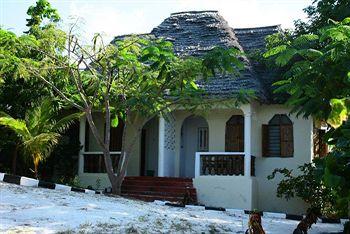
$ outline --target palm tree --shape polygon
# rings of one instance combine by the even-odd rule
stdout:
[[[55,108],[50,100],[45,100],[41,102],[39,106],[27,111],[24,120],[19,119],[15,119],[3,112],[0,113],[0,124],[10,129],[18,135],[22,141],[21,146],[26,157],[31,157],[33,161],[35,178],[38,178],[38,166],[40,162],[45,160],[51,153],[53,149],[57,144],[62,133],[64,133],[75,120],[82,116],[81,112],[68,115],[58,120],[57,119],[58,112],[60,108]]]

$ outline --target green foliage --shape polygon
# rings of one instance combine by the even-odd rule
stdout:
[[[304,11],[307,15],[307,23],[299,19],[295,21],[295,26],[297,35],[308,33],[317,33],[320,28],[330,25],[331,20],[341,21],[350,15],[350,2],[347,0],[314,0],[311,5],[305,8]]]
[[[268,180],[274,179],[278,173],[282,175],[283,179],[279,183],[277,189],[277,197],[282,197],[288,200],[295,197],[299,197],[313,208],[320,209],[322,214],[328,217],[337,217],[346,214],[346,209],[342,209],[341,206],[337,207],[335,202],[336,198],[335,194],[331,188],[325,186],[320,177],[316,167],[313,164],[310,163],[299,166],[300,174],[298,175],[293,175],[293,171],[285,168],[281,169],[275,169],[272,174],[268,176]]]
[[[329,144],[333,146],[332,151],[323,159],[316,162],[318,174],[318,178],[322,179],[322,185],[325,185],[324,189],[329,189],[334,195],[335,206],[340,211],[345,212],[349,204],[350,198],[349,192],[350,186],[350,175],[349,160],[350,150],[349,131],[350,83],[349,75],[350,69],[350,18],[346,18],[340,22],[332,22],[329,26],[315,30],[310,27],[311,33],[287,37],[282,34],[273,36],[269,50],[263,55],[267,58],[275,62],[276,66],[282,67],[284,72],[284,79],[275,83],[276,88],[275,92],[289,94],[287,104],[293,107],[291,111],[306,117],[313,117],[321,121],[325,121],[334,128],[328,133]],[[318,197],[318,193],[310,191],[310,194],[297,193],[296,180],[294,182],[291,177],[287,182],[281,183],[279,193],[288,196],[292,190],[297,196],[314,199]],[[284,45],[284,50],[275,51]]]
[[[66,106],[73,107],[85,113],[94,136],[99,144],[105,151],[109,150],[108,136],[100,136],[90,115],[95,111],[101,111],[105,116],[107,134],[111,126],[117,126],[120,117],[124,122],[124,129],[129,126],[135,128],[141,119],[146,120],[159,115],[164,115],[179,106],[192,110],[203,104],[202,98],[205,94],[197,82],[206,80],[218,73],[231,73],[238,76],[240,71],[244,66],[240,52],[236,49],[229,49],[215,48],[203,57],[181,57],[175,56],[172,44],[166,40],[147,37],[131,37],[115,39],[112,43],[105,45],[98,33],[93,39],[91,45],[83,45],[74,34],[74,27],[69,31],[68,35],[56,28],[55,24],[59,19],[57,14],[45,0],[39,0],[36,5],[29,9],[28,13],[31,17],[28,21],[29,30],[27,35],[17,37],[16,35],[5,30],[0,30],[0,77],[12,76],[14,80],[19,80],[40,82],[45,85],[50,96],[55,93]],[[125,174],[122,170],[126,170],[127,159],[122,159],[117,174],[110,170],[110,165],[106,167],[113,186],[115,185],[111,178]],[[242,92],[229,98],[239,100],[247,100],[252,91]],[[105,158],[106,164],[111,163],[109,159]],[[45,26],[45,20],[50,21]],[[122,158],[126,155],[124,151]]]
[[[0,116],[0,125],[4,126],[16,133],[21,140],[22,144],[22,148],[26,156],[31,158],[34,164],[34,172],[37,177],[39,163],[47,158],[50,154],[55,145],[57,145],[60,134],[67,130],[74,120],[78,119],[82,115],[79,113],[75,113],[64,117],[58,120],[56,118],[59,109],[54,107],[52,101],[45,100],[38,106],[33,109],[26,112],[25,119],[15,119],[6,115]]]
[[[46,0],[38,0],[34,6],[30,6],[28,10],[27,9],[27,14],[31,17],[27,19],[27,23],[26,26],[30,28],[29,29],[26,33],[32,34],[37,32],[40,29],[44,29],[53,26],[49,23],[55,23],[59,21],[60,17],[56,9],[51,8],[51,7],[50,3]],[[43,25],[42,24],[45,19],[49,21],[47,22]]]
[[[70,183],[74,179],[78,172],[78,166],[79,152],[81,148],[79,140],[79,123],[77,120],[65,133],[61,134],[61,136],[58,143],[55,147],[50,155],[45,161],[45,163],[41,163],[39,167],[40,174],[42,180],[49,181],[66,184]]]
[[[318,168],[321,172],[322,177],[326,185],[336,191],[338,195],[337,201],[340,206],[344,208],[348,206],[348,202],[350,199],[350,133],[350,121],[348,120],[342,124],[339,128],[333,129],[327,133],[326,137],[328,141],[327,143],[332,146],[332,150],[324,159],[320,161],[316,164]]]
[[[295,38],[278,35],[272,36],[269,50],[264,55],[264,57],[274,60],[276,65],[285,68],[284,79],[274,84],[277,88],[274,92],[288,93],[289,97],[287,104],[293,106],[293,111],[306,117],[311,115],[319,119],[325,119],[334,127],[338,127],[347,118],[348,114],[350,87],[349,73],[350,69],[350,27],[348,23],[349,17],[342,22],[335,23],[331,26],[321,29],[318,34],[309,34],[301,35]]]

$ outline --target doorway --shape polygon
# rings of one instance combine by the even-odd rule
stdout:
[[[180,164],[180,177],[185,177],[194,178],[195,174],[195,152],[207,152],[209,149],[209,130],[207,121],[202,116],[196,116],[192,115],[192,116],[187,117],[184,121],[182,125],[181,132],[181,141]]]

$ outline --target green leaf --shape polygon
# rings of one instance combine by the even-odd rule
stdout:
[[[269,50],[263,54],[263,57],[266,58],[273,56],[282,52],[286,50],[287,48],[287,46],[285,45],[282,45],[275,47]]]
[[[342,122],[348,118],[348,112],[347,107],[345,103],[345,99],[331,99],[330,101],[331,109],[332,107],[331,112],[327,121],[327,122],[335,128],[339,127],[342,123]]]
[[[350,17],[345,18],[344,21],[343,19],[341,23],[344,24],[350,24]]]
[[[292,40],[292,45],[299,48],[305,48],[306,45],[307,47],[310,43],[319,39],[319,36],[314,34],[303,34],[305,35],[301,35],[298,37],[293,41]]]
[[[320,51],[315,49],[305,49],[298,51],[299,54],[304,57],[310,59],[315,59],[320,57],[324,54]]]
[[[298,51],[297,50],[293,48],[291,48],[284,50],[285,51],[279,53],[278,57],[276,59],[276,61],[275,61],[278,66],[284,66],[289,63],[289,62],[294,56]]]
[[[111,121],[111,125],[114,129],[115,128],[117,127],[119,123],[119,119],[117,115],[115,115],[113,119]]]
[[[193,80],[192,82],[191,80],[190,84],[192,87],[193,88],[196,90],[198,90],[198,87]]]

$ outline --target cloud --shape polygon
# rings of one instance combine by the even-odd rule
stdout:
[[[135,33],[145,33],[149,32],[158,25],[171,13],[180,11],[195,10],[218,10],[221,15],[225,18],[232,27],[251,27],[280,24],[285,28],[291,28],[293,25],[293,20],[306,17],[302,9],[311,3],[304,0],[205,0],[135,0],[131,1],[119,0],[111,1],[113,0],[89,1],[74,0],[61,2],[63,8],[68,9],[67,15],[77,16],[83,18],[85,22],[82,34],[87,38],[91,38],[95,32],[103,32],[106,40],[110,40],[116,35]]]
[[[119,35],[133,33],[144,33],[145,28],[149,28],[148,27],[147,21],[139,20],[145,18],[145,12],[141,9],[133,9],[126,11],[122,9],[118,8],[118,6],[114,4],[96,4],[96,2],[90,5],[88,1],[84,2],[74,1],[70,3],[69,10],[69,14],[75,19],[80,17],[80,21],[83,32],[82,33],[86,38],[90,38],[96,33],[102,33],[107,40],[111,40],[114,36]]]

